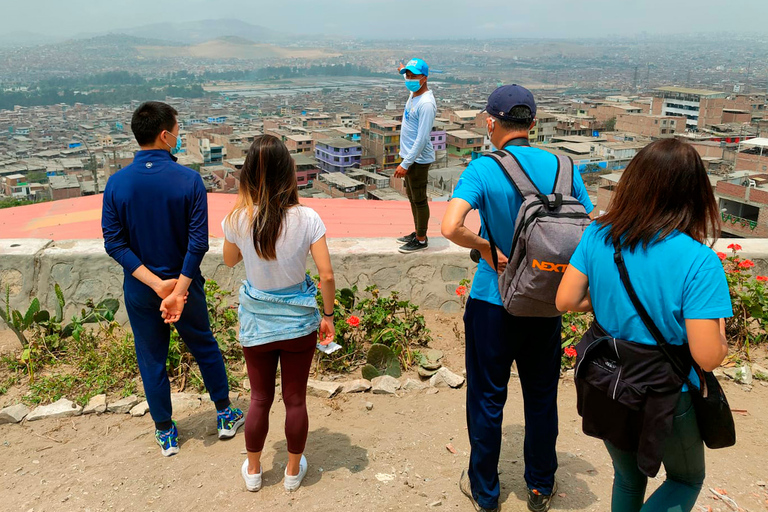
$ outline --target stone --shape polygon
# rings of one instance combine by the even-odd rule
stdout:
[[[307,395],[328,399],[333,397],[341,391],[343,386],[339,383],[320,381],[310,379],[307,384]]]
[[[745,366],[737,367],[725,368],[723,371],[724,375],[738,383],[746,385],[751,385],[753,380],[752,372],[748,365],[743,365]]]
[[[27,415],[26,420],[29,421],[34,421],[42,419],[63,418],[65,417],[78,416],[82,414],[82,407],[65,398],[61,398],[60,400],[49,405],[36,407],[32,412]]]
[[[376,378],[371,381],[372,385],[372,393],[377,394],[395,394],[396,390],[400,389],[401,386],[399,380],[393,377],[388,375],[384,375]]]
[[[380,290],[388,290],[395,286],[400,280],[402,276],[402,271],[396,267],[386,267],[378,270],[372,275],[372,282],[377,284]]]
[[[439,362],[425,361],[420,364],[420,367],[429,372],[435,372],[440,368],[442,367],[442,364]]]
[[[143,401],[133,407],[130,411],[130,415],[133,417],[141,417],[149,412],[149,406],[147,401]]]
[[[92,397],[86,406],[83,410],[83,414],[93,414],[91,413],[101,414],[107,411],[107,403],[105,394],[100,394]]]
[[[372,410],[374,406],[373,403],[369,402],[366,402],[365,405],[366,410],[370,411]]]
[[[131,396],[124,398],[113,403],[108,404],[107,409],[108,412],[118,414],[124,414],[129,413],[132,408],[139,403],[139,398],[135,395],[131,395]]]
[[[450,282],[458,282],[469,277],[469,273],[468,268],[451,265],[446,264],[442,266],[441,271],[441,276],[443,281]]]
[[[198,395],[185,393],[171,393],[171,399],[173,411],[175,413],[199,408],[202,403]]]
[[[757,378],[759,380],[763,380],[768,379],[768,369],[762,366],[755,364],[751,366],[752,375],[753,373],[753,378]]]
[[[342,393],[346,394],[349,393],[356,393],[365,392],[371,389],[372,385],[370,381],[366,379],[358,379],[346,382],[342,384]]]
[[[752,370],[749,365],[745,364],[738,370],[740,370],[738,374],[737,382],[748,386],[752,385],[753,381],[753,375]]]
[[[460,303],[452,300],[453,301],[447,301],[442,304],[439,309],[440,313],[449,315],[456,314],[460,312],[462,307]]]
[[[430,379],[430,386],[435,388],[444,387],[459,388],[465,383],[465,378],[452,372],[444,367],[438,370]]]
[[[249,378],[247,378],[243,380],[241,384],[242,388],[247,391],[250,391],[251,387]]]
[[[441,499],[430,504],[429,506],[433,508],[438,507],[439,507],[443,504],[442,503]]]
[[[418,265],[408,269],[406,275],[413,280],[424,283],[429,281],[434,276],[435,272],[435,268],[429,265]]]
[[[421,378],[427,379],[431,377],[436,374],[439,368],[434,370],[429,370],[421,366],[419,366],[417,370],[418,374]]]
[[[402,386],[402,389],[406,391],[419,391],[427,388],[428,386],[421,382],[414,379],[408,378]]]
[[[24,419],[29,414],[30,410],[28,407],[23,404],[18,404],[3,408],[0,412],[0,424],[14,423],[18,423]]]
[[[440,389],[436,388],[428,388],[426,392],[427,395],[434,395],[438,393]]]

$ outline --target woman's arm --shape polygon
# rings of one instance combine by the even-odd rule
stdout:
[[[317,267],[321,285],[321,293],[323,301],[323,316],[320,327],[321,344],[327,344],[334,340],[335,334],[335,327],[333,315],[336,295],[335,283],[335,279],[327,244],[326,237],[322,236],[319,240],[310,246],[310,251],[313,259]],[[326,313],[332,315],[327,317]]]
[[[224,262],[228,267],[233,267],[243,259],[239,247],[235,244],[225,239],[223,249],[223,256]]]
[[[724,319],[686,319],[685,322],[689,345],[692,357],[697,364],[705,371],[712,371],[719,366],[727,355],[728,351],[727,341],[725,333],[725,323]]]
[[[587,276],[574,267],[569,264],[563,277],[557,292],[556,301],[556,307],[563,312],[569,311],[578,312],[589,312],[593,311],[589,289],[589,282]]]

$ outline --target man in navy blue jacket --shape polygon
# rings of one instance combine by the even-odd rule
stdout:
[[[174,154],[181,147],[176,109],[164,103],[151,101],[139,106],[132,116],[131,128],[141,149],[132,163],[110,178],[104,191],[102,225],[106,252],[124,268],[124,299],[134,337],[138,363],[150,412],[156,426],[156,439],[165,457],[178,453],[178,431],[172,417],[170,385],[166,369],[170,336],[170,323],[175,323],[177,331],[197,361],[205,384],[218,412],[217,423],[219,439],[232,438],[244,421],[243,412],[230,405],[228,383],[223,358],[210,328],[203,279],[199,267],[208,247],[207,195],[201,176],[196,172],[177,163]]]

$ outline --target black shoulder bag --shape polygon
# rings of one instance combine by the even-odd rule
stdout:
[[[735,426],[731,410],[723,390],[713,372],[705,372],[694,364],[701,381],[701,389],[692,384],[689,378],[689,372],[686,367],[668,348],[668,344],[640,301],[631,283],[620,248],[614,242],[614,259],[619,271],[622,282],[639,316],[656,341],[660,350],[669,361],[677,374],[687,383],[694,407],[701,436],[706,446],[711,449],[726,448],[734,445],[736,441]]]

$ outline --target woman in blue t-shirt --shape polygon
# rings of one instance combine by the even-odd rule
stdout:
[[[654,142],[639,152],[622,175],[608,210],[587,229],[571,260],[557,294],[557,306],[562,311],[593,311],[598,322],[611,337],[649,345],[657,344],[635,309],[622,283],[614,258],[614,240],[620,246],[631,281],[641,302],[667,341],[674,346],[688,343],[693,360],[706,372],[718,367],[727,354],[724,318],[733,315],[724,269],[715,252],[706,245],[706,240],[719,235],[719,211],[709,180],[700,157],[693,147],[674,138]],[[683,392],[674,413],[672,433],[663,446],[663,459],[667,479],[644,504],[647,477],[638,467],[637,452],[626,452],[605,441],[615,469],[611,510],[620,512],[676,510],[691,511],[704,481],[704,450],[689,392]]]

